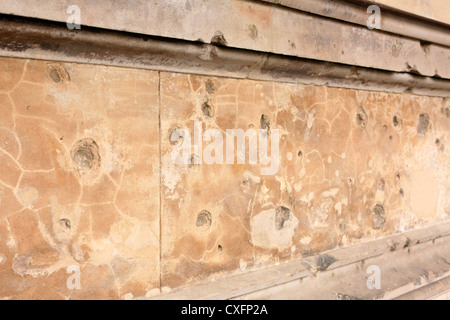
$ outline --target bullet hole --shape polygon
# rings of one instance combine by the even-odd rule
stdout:
[[[324,255],[320,255],[316,258],[316,262],[317,270],[320,271],[324,271],[328,269],[328,267],[337,261],[337,259],[332,256],[327,254],[322,254]]]
[[[179,145],[181,146],[184,140],[184,132],[183,130],[178,128],[173,128],[175,129],[172,129],[169,136],[170,144],[173,145]]]
[[[385,181],[384,179],[380,179],[378,186],[378,189],[382,191],[385,189]]]
[[[263,130],[267,130],[267,133],[270,133],[270,119],[267,115],[263,114],[262,113],[260,120],[260,128]]]
[[[71,221],[67,219],[62,219],[58,221],[59,226],[63,229],[67,230],[71,229]]]
[[[385,130],[386,131],[388,127],[386,126],[388,125],[384,125],[382,126],[383,130]]]
[[[429,124],[429,115],[425,113],[424,113],[419,116],[419,121],[417,129],[418,135],[423,136],[426,134]]]
[[[213,108],[209,102],[204,102],[202,106],[202,112],[204,115],[205,116],[209,118],[213,117],[214,113],[214,109]]]
[[[60,64],[58,64],[48,65],[47,70],[48,76],[56,83],[62,83],[70,80],[70,77],[68,73],[64,67]]]
[[[220,31],[216,31],[214,35],[211,40],[211,44],[223,46],[226,46],[227,44],[227,42],[222,32]]]
[[[392,142],[393,137],[391,134],[389,137],[390,142],[391,140]]]
[[[301,150],[297,152],[299,153],[298,154],[297,153],[298,157],[302,157],[303,154]]]
[[[275,224],[276,230],[282,230],[285,226],[285,222],[291,219],[291,213],[289,208],[282,206],[278,206],[280,207],[276,208]]]
[[[77,141],[74,145],[71,150],[71,156],[73,164],[75,169],[81,177],[87,175],[90,177],[94,177],[98,172],[100,168],[101,162],[101,158],[99,152],[99,148],[96,142],[93,139],[88,138]]]
[[[205,83],[205,87],[206,91],[210,94],[213,94],[215,91],[215,86],[213,81],[209,80],[208,79]]]
[[[222,245],[219,244],[217,248],[218,254],[221,255],[223,251],[223,249]]]
[[[440,143],[440,139],[436,139],[435,141],[436,145],[438,145],[439,147]]]
[[[57,71],[55,70],[51,70],[50,72],[50,76],[54,82],[58,83],[62,80],[61,79]]]
[[[190,161],[189,168],[194,168],[199,166],[200,164],[200,157],[198,155],[194,154],[192,154],[191,157]]]
[[[446,107],[448,108],[442,108],[441,111],[447,118],[450,118],[450,108]]]
[[[399,181],[401,177],[400,173],[397,173],[396,177]]]
[[[206,210],[202,210],[197,216],[196,223],[196,227],[205,227],[209,228],[211,226],[212,222],[212,217],[210,212]]]
[[[354,181],[353,180],[350,176],[348,179],[348,183],[351,185],[352,185]]]
[[[401,197],[404,197],[404,190],[401,188],[399,191]]]
[[[383,206],[379,204],[376,204],[373,210],[373,227],[376,229],[378,229],[382,227],[385,223],[385,211]]]
[[[397,128],[400,128],[402,125],[402,120],[399,115],[395,115],[393,118],[393,126]]]
[[[356,117],[356,121],[361,130],[363,130],[366,128],[368,120],[368,117],[365,110],[360,106],[358,109]]]
[[[247,26],[247,32],[250,37],[250,38],[255,39],[258,37],[258,31],[257,27],[253,24]]]

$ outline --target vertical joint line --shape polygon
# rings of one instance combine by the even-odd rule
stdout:
[[[162,134],[161,129],[161,73],[162,72],[158,71],[158,119],[159,141],[159,288],[161,293],[162,287],[162,174],[161,170],[162,170],[161,135]]]

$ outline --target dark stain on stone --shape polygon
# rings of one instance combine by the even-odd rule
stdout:
[[[378,186],[378,189],[382,191],[385,189],[385,181],[384,179],[380,179]]]
[[[358,109],[356,117],[356,121],[361,130],[363,130],[366,128],[368,120],[368,117],[366,112],[362,106],[361,105]]]
[[[1,44],[0,47],[9,51],[18,52],[22,52],[32,48],[32,45],[28,44],[24,42],[18,41],[14,41],[10,40],[7,44]]]
[[[407,248],[410,247],[411,243],[411,239],[409,238],[407,238],[403,247],[403,248]]]
[[[211,226],[212,222],[212,217],[210,212],[206,210],[202,210],[197,216],[196,222],[196,226],[198,227],[202,227],[205,226],[209,228]]]
[[[202,111],[203,115],[209,118],[213,117],[214,113],[214,109],[212,105],[207,101],[208,102],[204,102],[202,106]]]
[[[263,130],[267,130],[267,133],[270,133],[270,119],[267,115],[263,114],[262,113],[260,120],[260,128]]]
[[[382,227],[385,223],[385,211],[383,206],[379,204],[376,204],[373,210],[373,227],[376,229],[378,229]]]
[[[191,157],[190,162],[188,166],[190,167],[188,168],[194,168],[199,166],[200,164],[200,157],[198,155],[194,154],[192,154]]]
[[[53,51],[59,50],[60,46],[58,43],[51,43],[42,41],[42,42],[39,43],[39,47],[44,50]]]
[[[275,226],[277,230],[281,230],[286,226],[284,225],[286,221],[290,220],[291,216],[291,212],[289,208],[282,206],[280,206],[276,208],[275,222]]]
[[[399,244],[398,242],[393,242],[390,246],[390,252],[392,252],[396,251]]]
[[[328,254],[322,254],[324,255],[320,255],[316,258],[316,262],[317,270],[320,271],[324,271],[328,269],[328,267],[337,261],[337,259],[332,256]]]
[[[75,169],[79,172],[80,176],[83,175],[88,171],[95,171],[100,168],[101,162],[101,158],[99,152],[99,148],[96,142],[93,139],[88,138],[77,141],[74,145],[71,150],[71,157],[74,164]]]
[[[450,118],[450,108],[446,107],[448,108],[442,108],[441,111],[447,118]]]
[[[247,32],[250,37],[250,38],[255,39],[258,37],[258,31],[257,27],[253,24],[249,25],[248,24],[247,31]]]
[[[346,229],[346,225],[344,220],[342,219],[340,219],[339,222],[339,229],[341,233],[345,233]]]
[[[213,94],[215,91],[215,86],[213,81],[209,80],[208,79],[205,83],[205,87],[206,91],[210,94]]]
[[[393,126],[397,128],[401,128],[402,124],[402,120],[400,116],[399,115],[395,115],[393,118]]]
[[[226,46],[227,44],[227,42],[222,32],[220,31],[216,31],[214,35],[211,40],[211,44],[222,46]]]
[[[362,300],[358,298],[347,294],[337,293],[336,296],[337,296],[337,300]]]
[[[425,135],[428,129],[429,123],[429,115],[425,113],[421,114],[420,113],[418,126],[417,129],[418,135],[423,136]]]

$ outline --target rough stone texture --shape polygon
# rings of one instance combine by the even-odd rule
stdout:
[[[319,253],[340,246],[345,246],[450,219],[450,178],[445,174],[450,168],[448,100],[407,94],[391,94],[292,84],[222,78],[89,65],[0,58],[0,99],[0,298],[48,298],[61,299],[150,297],[178,286],[225,272],[242,272]],[[261,164],[249,164],[247,156],[244,164],[207,164],[201,156],[212,143],[204,141],[202,149],[192,151],[190,164],[173,164],[172,151],[188,140],[182,136],[171,142],[175,129],[186,128],[193,136],[194,121],[202,121],[203,130],[215,128],[224,134],[227,129],[267,128],[269,140],[274,139],[276,130],[280,132],[280,166],[276,175],[261,175]],[[66,268],[74,264],[81,268],[81,289],[68,290]],[[422,129],[425,113],[427,120],[426,131]]]
[[[260,267],[321,252],[341,245],[346,246],[359,241],[376,238],[449,218],[450,206],[448,195],[450,184],[449,176],[441,173],[449,170],[449,148],[441,148],[442,141],[448,141],[450,124],[443,108],[449,102],[441,98],[418,97],[406,94],[390,94],[265,82],[161,73],[162,238],[162,285],[172,287],[213,275],[217,272]],[[248,164],[248,153],[246,164],[234,165],[202,163],[196,166],[172,165],[170,155],[176,146],[170,143],[169,136],[174,128],[186,128],[194,138],[194,121],[202,121],[203,132],[216,127],[223,133],[228,129],[268,128],[280,130],[280,168],[276,175],[261,176],[260,167]],[[204,209],[211,214],[211,225],[201,230],[197,227],[198,216]],[[206,102],[214,109],[214,117],[205,116],[202,105]],[[427,132],[417,131],[423,121],[423,113],[428,115]],[[203,142],[203,151],[196,151],[204,155],[210,142]]]
[[[0,58],[0,191],[0,298],[22,299],[26,298],[41,299],[119,298],[128,293],[143,295],[149,290],[159,287],[159,208],[158,72],[28,60]],[[80,266],[82,290],[69,290],[65,284],[69,275],[65,269],[72,265]]]

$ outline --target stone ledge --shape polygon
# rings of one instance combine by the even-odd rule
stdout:
[[[154,299],[315,299],[428,299],[443,293],[450,288],[450,224],[447,222],[442,224],[391,236],[378,240],[344,248],[337,249],[315,256],[256,271],[229,275],[185,287],[153,298]],[[378,265],[381,270],[381,290],[369,290],[366,285],[366,268],[371,265]],[[332,256],[337,261],[328,265],[321,262]]]
[[[224,47],[187,41],[182,41],[86,27],[82,32],[74,32],[67,29],[64,24],[2,15],[0,19],[0,56],[82,63],[197,74],[234,78],[244,78],[258,80],[317,85],[365,90],[445,97],[450,97],[450,81],[433,77],[426,77],[405,72],[392,72],[319,61]]]

